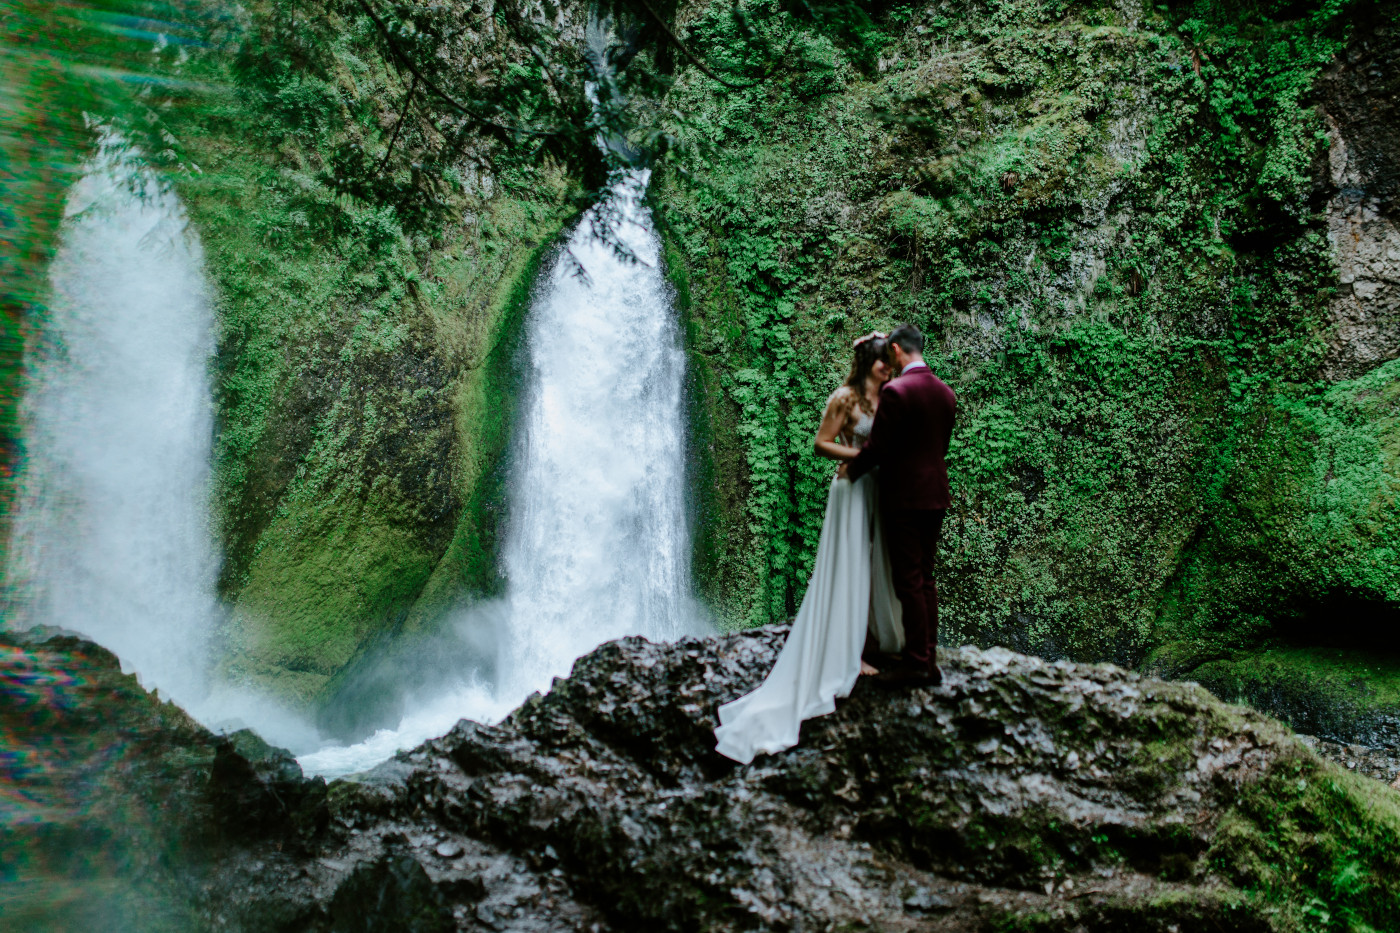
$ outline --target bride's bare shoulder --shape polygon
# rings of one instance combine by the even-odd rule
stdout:
[[[857,403],[856,392],[848,385],[842,384],[831,393],[827,401],[827,409],[848,409]]]
[[[827,401],[823,421],[838,419],[844,424],[849,418],[856,405],[857,400],[854,390],[843,384],[830,394]]]

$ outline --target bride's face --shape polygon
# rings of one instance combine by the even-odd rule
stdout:
[[[883,359],[877,359],[873,364],[871,368],[871,373],[878,382],[882,383],[886,382],[891,378],[892,370],[887,361]]]

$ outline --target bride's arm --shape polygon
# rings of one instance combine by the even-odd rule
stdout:
[[[850,390],[842,387],[829,398],[823,418],[814,441],[814,450],[817,455],[839,461],[845,461],[854,458],[859,452],[857,448],[842,444],[838,440],[841,430],[848,420],[853,400]]]

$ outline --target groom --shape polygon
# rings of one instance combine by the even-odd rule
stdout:
[[[922,358],[924,337],[914,325],[904,323],[890,332],[887,342],[896,376],[883,386],[869,440],[859,454],[842,467],[841,473],[853,481],[878,466],[879,511],[891,562],[894,590],[901,603],[905,642],[905,652],[895,670],[882,672],[881,680],[890,684],[938,685],[943,675],[936,662],[938,598],[932,571],[945,512],[951,503],[945,461],[956,412],[956,397],[951,388],[934,375]]]

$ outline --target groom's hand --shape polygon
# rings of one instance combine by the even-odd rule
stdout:
[[[837,476],[840,479],[848,479],[847,472],[847,466],[849,461],[842,461],[838,467]]]

